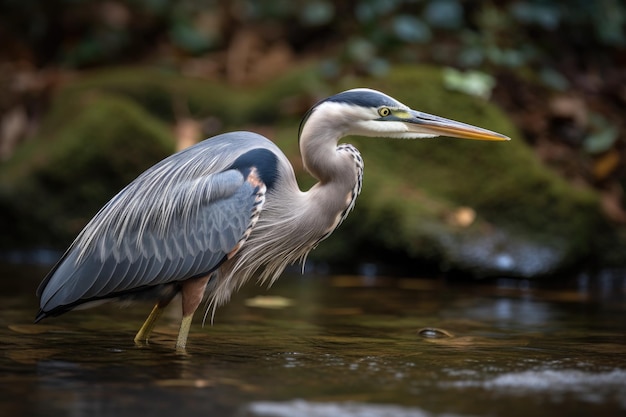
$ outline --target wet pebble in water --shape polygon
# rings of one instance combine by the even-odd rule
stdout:
[[[429,327],[418,330],[418,335],[424,338],[431,339],[442,338],[446,338],[453,337],[452,333],[444,329]]]

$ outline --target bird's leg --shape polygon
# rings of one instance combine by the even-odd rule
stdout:
[[[165,307],[170,303],[176,293],[174,291],[171,295],[166,298],[160,300],[156,303],[151,312],[135,336],[134,341],[136,344],[147,343],[157,321],[162,314]]]
[[[184,350],[185,348],[193,316],[197,308],[203,300],[206,286],[212,276],[207,274],[207,276],[195,279],[184,281],[182,285],[182,309],[183,315],[176,344],[176,349]]]

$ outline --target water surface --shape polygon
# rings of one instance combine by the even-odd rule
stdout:
[[[139,303],[127,308],[111,305],[71,313],[32,325],[37,308],[33,292],[46,269],[4,266],[0,268],[0,348],[0,409],[5,416],[135,416],[139,415],[164,416],[371,416],[583,416],[624,415],[626,411],[626,298],[624,280],[619,274],[591,278],[583,275],[568,290],[543,288],[527,281],[500,280],[489,284],[471,285],[452,284],[441,279],[396,279],[349,277],[285,276],[270,290],[249,284],[226,306],[217,310],[213,324],[202,325],[202,313],[196,316],[185,355],[173,350],[178,325],[175,307],[162,319],[149,346],[136,347],[132,339],[152,305]]]

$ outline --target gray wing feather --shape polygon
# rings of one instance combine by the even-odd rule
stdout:
[[[157,189],[152,190],[168,197],[150,196],[136,190],[143,190],[141,177],[136,180],[139,184],[129,186],[108,203],[88,225],[39,289],[41,311],[46,312],[62,307],[152,286],[180,281],[209,272],[215,269],[242,238],[249,225],[257,190],[247,182],[239,170],[229,170],[182,180],[180,175],[168,179]]]

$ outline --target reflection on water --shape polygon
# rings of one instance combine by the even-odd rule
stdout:
[[[319,417],[337,416],[340,417],[346,416],[379,417],[387,416],[400,417],[426,417],[432,415],[420,409],[389,405],[367,404],[361,404],[348,402],[344,403],[335,403],[331,402],[319,403],[309,402],[301,400],[295,400],[286,402],[253,402],[248,406],[248,410],[251,415],[260,417],[264,416],[271,417],[292,417],[296,416]],[[446,415],[450,417],[454,417],[450,414]]]
[[[542,289],[527,281],[500,280],[493,285],[461,286],[434,280],[339,277],[283,277],[271,291],[250,285],[216,314],[214,325],[202,327],[200,314],[191,330],[187,355],[177,354],[173,348],[178,322],[174,308],[161,323],[150,346],[136,347],[131,339],[152,306],[143,303],[124,309],[112,305],[71,313],[33,325],[36,303],[33,290],[46,271],[36,268],[0,268],[0,335],[2,354],[0,358],[0,410],[11,416],[133,416],[149,413],[154,416],[368,416],[527,416],[614,415],[626,412],[626,296],[623,278],[615,274],[596,281],[591,277],[578,278],[578,287],[566,290]]]

